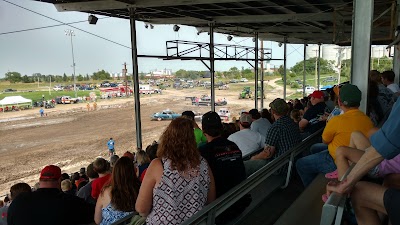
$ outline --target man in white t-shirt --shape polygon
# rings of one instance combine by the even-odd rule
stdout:
[[[393,71],[384,71],[381,75],[381,79],[383,84],[394,93],[396,93],[400,91],[400,89],[398,85],[394,83],[394,81],[395,75]]]
[[[260,133],[250,130],[250,127],[252,122],[252,118],[250,114],[248,113],[242,113],[240,117],[239,125],[240,127],[240,131],[234,133],[229,136],[228,139],[236,144],[242,152],[242,156],[245,157],[252,154],[253,153],[264,148],[265,144],[265,139]]]

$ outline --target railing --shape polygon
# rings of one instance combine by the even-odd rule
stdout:
[[[340,225],[341,223],[342,218],[345,204],[347,196],[338,193],[332,192],[322,209],[322,211],[320,225],[332,225],[334,221],[336,225]],[[342,177],[340,181],[344,180],[356,164],[352,164],[350,167]]]
[[[258,171],[250,176],[246,180],[239,184],[223,195],[218,198],[210,204],[206,206],[200,211],[190,218],[183,223],[183,225],[196,224],[204,224],[211,225],[215,223],[215,218],[227,209],[242,197],[247,194],[272,175],[281,168],[289,164],[288,171],[286,177],[286,183],[280,188],[286,188],[290,180],[291,170],[293,166],[294,160],[295,157],[305,150],[306,150],[319,139],[323,129],[320,130],[311,135],[295,146],[292,150],[288,151],[266,165]]]

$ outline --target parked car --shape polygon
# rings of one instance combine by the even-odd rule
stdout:
[[[241,77],[240,82],[248,82],[248,79],[244,78],[242,78]]]
[[[56,91],[61,91],[65,89],[61,86],[54,86],[53,90]]]
[[[152,120],[159,120],[157,121],[166,120],[171,120],[177,118],[181,116],[181,114],[176,113],[168,109],[166,110],[164,110],[161,112],[154,113],[151,117]]]
[[[337,78],[335,78],[331,76],[326,78],[322,81],[325,82],[337,82]]]
[[[231,80],[230,79],[229,83],[238,83],[239,81],[235,79]]]
[[[5,89],[4,92],[16,92],[18,90],[12,89]]]

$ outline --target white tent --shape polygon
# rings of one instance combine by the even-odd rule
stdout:
[[[14,106],[27,105],[32,106],[32,101],[31,99],[27,99],[21,96],[8,96],[1,100],[0,101],[0,106],[3,110],[3,113],[6,106]]]

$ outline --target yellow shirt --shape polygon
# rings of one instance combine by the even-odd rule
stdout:
[[[367,116],[361,111],[357,109],[352,109],[341,115],[333,117],[326,126],[323,132],[322,137],[323,141],[328,144],[328,150],[333,159],[335,160],[335,155],[337,147],[344,146],[349,146],[350,142],[351,133],[355,131],[360,131],[365,135],[373,128],[373,124],[369,117]]]

